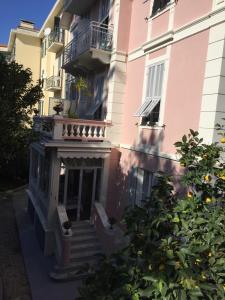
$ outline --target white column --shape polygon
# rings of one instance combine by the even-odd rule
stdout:
[[[218,123],[222,124],[222,120],[225,116],[224,100],[225,98],[225,22],[221,23],[221,24],[214,26],[210,29],[208,49],[204,83],[202,101],[200,116],[199,130],[201,137],[203,137],[205,143],[210,143],[220,140],[215,129],[215,124]]]
[[[54,219],[55,214],[58,203],[59,180],[60,174],[60,160],[61,159],[57,158],[57,154],[56,150],[52,150],[51,157],[51,161],[49,175],[50,179],[49,190],[49,194],[48,213],[48,223],[50,226],[51,227],[54,223],[55,220]]]
[[[109,174],[110,162],[110,156],[108,156],[108,157],[104,159],[104,164],[101,175],[101,184],[100,197],[100,201],[103,206],[104,207],[105,207],[107,200],[108,181]]]

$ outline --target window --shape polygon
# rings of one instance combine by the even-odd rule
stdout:
[[[139,168],[132,168],[131,172],[129,176],[129,197],[130,203],[133,207],[133,205],[141,206],[143,205],[143,201],[145,201],[150,198],[152,188],[157,182],[157,177],[158,175],[143,169]]]
[[[142,118],[141,125],[152,125],[158,122],[159,120],[160,106],[162,91],[163,80],[164,68],[164,62],[160,62],[149,67],[147,72],[146,93],[145,100],[144,102],[135,114],[135,116],[141,117]]]
[[[97,119],[101,119],[102,111],[104,97],[104,74],[103,76],[99,76],[95,81],[95,95],[94,102],[89,111],[88,114],[89,115],[95,116]]]
[[[159,11],[165,8],[170,1],[171,0],[154,0],[153,8],[152,11],[152,15],[154,15]]]
[[[108,18],[109,14],[110,2],[110,0],[103,0],[102,2],[101,0],[100,7],[99,16],[99,20],[100,22],[104,22],[104,20]]]

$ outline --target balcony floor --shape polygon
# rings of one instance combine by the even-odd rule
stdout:
[[[105,66],[110,64],[111,56],[111,52],[106,51],[98,49],[91,48],[87,51],[86,51],[80,55],[76,58],[63,65],[63,67],[68,73],[76,75],[76,73],[77,69],[88,71],[98,70],[99,71],[104,70]]]
[[[57,42],[53,42],[48,49],[49,52],[56,53],[60,51],[60,49],[61,51],[63,47],[63,43]]]

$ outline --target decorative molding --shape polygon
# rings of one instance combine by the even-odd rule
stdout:
[[[216,10],[211,12],[206,15],[191,22],[181,27],[174,31],[170,31],[159,36],[153,40],[145,42],[142,46],[135,49],[128,53],[128,62],[139,58],[147,54],[155,51],[163,47],[165,47],[183,39],[187,38],[202,31],[209,29],[214,26],[224,22],[225,18],[225,5]]]
[[[178,155],[174,154],[170,154],[166,153],[153,151],[148,149],[144,149],[147,147],[144,145],[133,146],[125,144],[120,144],[120,146],[118,147],[133,151],[143,153],[149,155],[166,159],[172,160],[178,162],[179,159]]]

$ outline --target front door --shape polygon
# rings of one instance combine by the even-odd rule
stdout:
[[[86,169],[72,169],[67,171],[67,184],[65,198],[65,203],[68,216],[71,221],[89,220],[91,215],[91,211],[94,200],[96,193],[96,189],[97,179],[96,181],[97,173],[97,169],[90,168]]]

